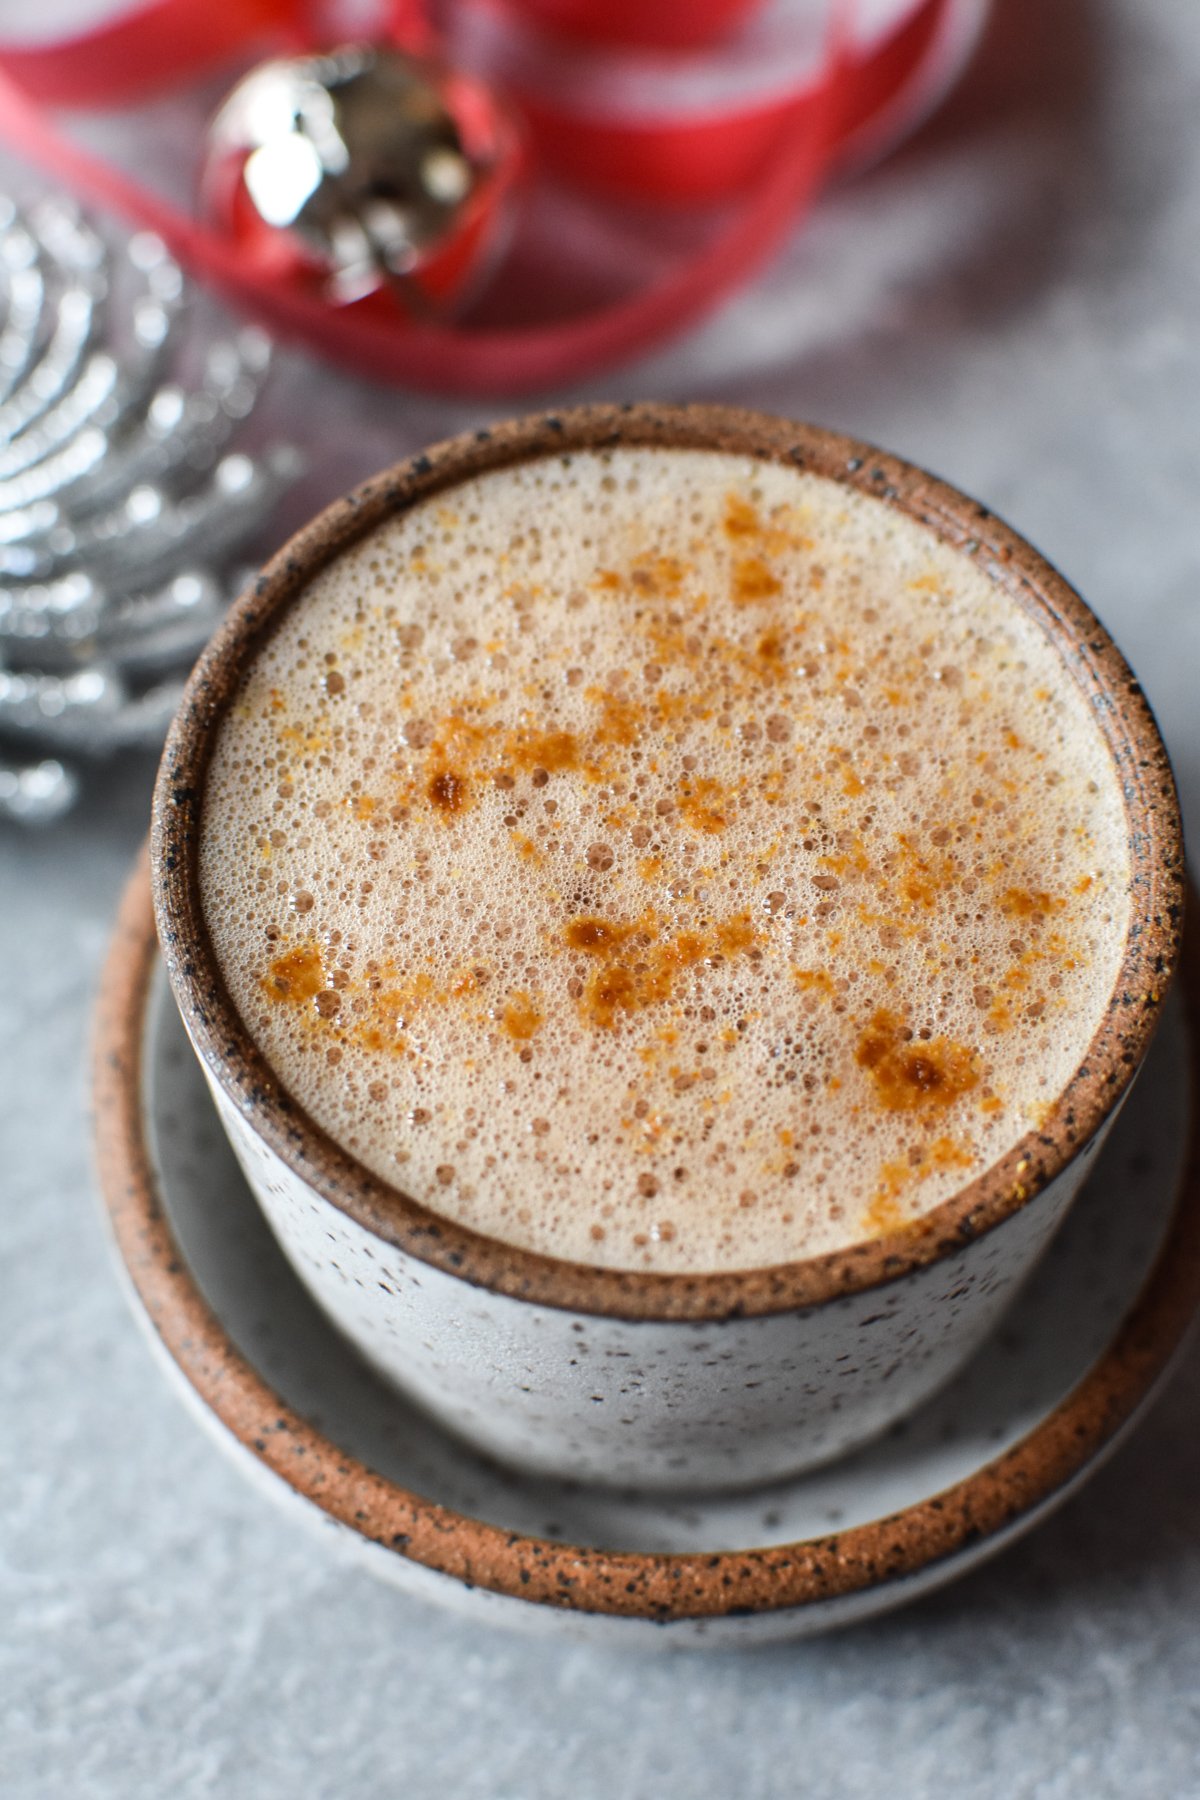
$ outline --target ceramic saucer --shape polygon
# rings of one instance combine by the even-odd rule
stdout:
[[[947,1582],[1016,1538],[1069,1496],[1122,1437],[1163,1378],[1200,1298],[1200,1166],[1189,1118],[1197,1003],[1196,969],[1169,1011],[1141,1076],[1067,1224],[1001,1326],[960,1378],[900,1427],[856,1455],[804,1477],[736,1497],[667,1499],[518,1477],[482,1461],[377,1382],[318,1311],[278,1250],[229,1151],[158,962],[144,861],[126,894],[102,992],[96,1066],[97,1131],[102,1184],[132,1302],[179,1388],[225,1448],[275,1497],[387,1578],[413,1593],[494,1620],[623,1643],[732,1645],[798,1637],[872,1615]]]

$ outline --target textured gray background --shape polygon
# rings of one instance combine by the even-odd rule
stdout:
[[[123,1306],[108,1262],[90,1175],[83,1062],[88,1012],[117,892],[145,824],[150,770],[134,763],[106,770],[86,814],[39,840],[0,839],[0,1045],[5,1123],[0,1258],[0,1793],[8,1800],[194,1800],[194,1796],[534,1800],[544,1796],[957,1796],[961,1800],[1163,1800],[1200,1795],[1200,1352],[1194,1352],[1135,1439],[1060,1516],[993,1566],[906,1613],[815,1644],[754,1656],[649,1660],[483,1633],[340,1570],[231,1471],[167,1391]],[[983,55],[953,103],[898,158],[829,200],[767,275],[699,336],[596,392],[736,400],[808,415],[878,440],[978,492],[1041,545],[1083,588],[1139,668],[1174,751],[1194,839],[1200,824],[1200,606],[1195,589],[1200,353],[1200,11],[1193,0],[1002,0]],[[294,360],[284,364],[272,423],[303,432],[319,416],[323,460],[296,504],[300,512],[392,457],[493,411],[382,395]],[[185,162],[184,134],[165,113],[108,135],[119,151],[153,140],[161,167]]]

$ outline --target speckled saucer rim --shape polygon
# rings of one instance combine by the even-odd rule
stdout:
[[[1186,882],[1178,801],[1169,758],[1139,684],[1113,641],[1077,593],[1025,540],[976,502],[911,464],[818,427],[721,406],[592,406],[526,418],[452,439],[381,474],[325,510],[288,542],[232,609],[193,672],[166,744],[155,792],[151,838],[155,910],[169,979],[199,1054],[248,1123],[298,1176],[358,1224],[412,1256],[481,1287],[547,1306],[609,1317],[695,1321],[766,1315],[865,1292],[954,1254],[1028,1204],[1085,1145],[1125,1091],[1151,1040],[1178,956]],[[590,1267],[506,1244],[438,1215],[373,1174],[310,1120],[256,1048],[228,993],[203,921],[197,871],[200,809],[214,730],[233,695],[245,659],[314,574],[384,520],[464,479],[517,461],[618,444],[725,450],[806,469],[893,504],[963,552],[1039,622],[1092,702],[1121,776],[1131,827],[1133,915],[1122,965],[1105,1018],[1043,1127],[1026,1134],[1006,1156],[929,1214],[893,1232],[815,1257],[767,1268],[695,1274]]]
[[[1067,1398],[1021,1441],[959,1484],[886,1518],[827,1536],[762,1549],[680,1554],[605,1551],[539,1539],[465,1516],[405,1489],[340,1450],[281,1400],[234,1345],[205,1301],[179,1250],[159,1197],[144,1134],[142,1053],[150,982],[157,959],[145,855],[126,889],[101,988],[94,1051],[96,1145],[101,1186],[120,1255],[154,1332],[200,1400],[257,1462],[334,1521],[375,1545],[460,1583],[550,1608],[666,1622],[813,1607],[911,1577],[1021,1523],[1078,1480],[1131,1419],[1180,1346],[1200,1300],[1200,1113],[1193,1079],[1188,1154],[1174,1219],[1154,1267],[1109,1348]],[[1190,1044],[1200,1046],[1200,955],[1189,942],[1184,985]]]

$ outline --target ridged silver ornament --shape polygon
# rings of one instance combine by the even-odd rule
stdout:
[[[58,818],[78,797],[75,758],[159,742],[178,700],[183,676],[245,577],[237,554],[301,467],[297,450],[281,443],[249,456],[231,443],[258,400],[271,361],[268,339],[250,328],[207,346],[193,380],[177,374],[187,338],[188,295],[181,272],[158,239],[144,232],[114,247],[69,202],[49,198],[25,209],[0,196],[0,815],[35,824]]]

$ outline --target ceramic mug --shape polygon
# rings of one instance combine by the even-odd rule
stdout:
[[[959,1369],[994,1325],[1062,1221],[1146,1053],[1178,954],[1183,904],[1182,834],[1171,768],[1151,713],[1126,663],[1086,605],[1029,545],[973,501],[910,465],[824,430],[730,409],[592,406],[516,422],[446,443],[373,479],[299,532],[238,602],[194,671],[166,746],[155,795],[151,862],[159,933],[170,982],[234,1150],[280,1243],[320,1305],[382,1375],[481,1450],[523,1469],[646,1488],[718,1488],[778,1478],[848,1451],[912,1410]],[[840,1250],[779,1266],[698,1275],[586,1267],[504,1244],[441,1217],[369,1172],[303,1114],[258,1050],[223,985],[199,900],[198,843],[205,774],[216,728],[259,641],[317,572],[404,508],[484,471],[572,449],[615,445],[699,447],[789,463],[883,500],[974,560],[1005,598],[1035,618],[1062,659],[1063,674],[1087,693],[1122,781],[1132,873],[1132,906],[1119,977],[1094,1040],[1039,1129],[916,1223]]]

